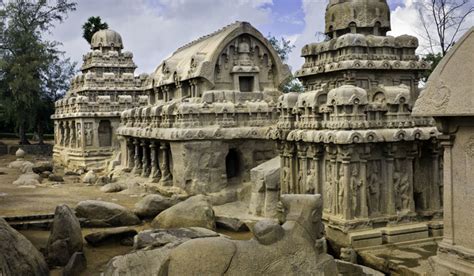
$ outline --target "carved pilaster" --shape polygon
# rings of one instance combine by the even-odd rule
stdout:
[[[137,175],[140,175],[142,171],[142,160],[140,155],[141,151],[140,142],[138,139],[135,139],[133,143],[135,147],[134,156],[134,164],[133,173]]]
[[[440,137],[441,145],[444,150],[444,159],[443,182],[444,186],[443,203],[444,203],[443,210],[444,223],[443,236],[443,243],[450,245],[453,245],[454,239],[454,233],[453,229],[454,225],[453,208],[453,175],[452,177],[453,168],[452,151],[454,140],[454,136],[448,135],[444,135]]]
[[[147,140],[142,140],[141,144],[140,144],[142,151],[142,165],[143,167],[141,176],[144,177],[148,177],[150,174],[151,169],[150,165],[149,150],[149,146],[146,141]]]
[[[340,146],[338,149],[339,158],[341,159],[342,165],[340,169],[339,178],[339,204],[340,212],[345,220],[352,219],[354,211],[351,208],[352,204],[351,203],[351,177],[350,179],[351,173],[351,166],[352,150],[352,146]],[[340,203],[342,198],[342,204]]]
[[[150,151],[151,163],[151,167],[150,178],[154,180],[155,181],[159,181],[159,180],[161,177],[161,173],[159,167],[159,162],[157,154],[158,150],[157,149],[157,142],[153,141],[150,144]]]
[[[385,153],[386,181],[386,187],[387,192],[386,196],[387,200],[387,212],[390,216],[396,214],[395,199],[394,178],[394,153],[395,147],[390,144],[387,144],[385,150],[384,155]]]
[[[160,156],[159,158],[160,168],[162,175],[160,182],[160,183],[164,184],[168,184],[165,182],[167,182],[171,180],[171,176],[169,164],[168,148],[167,144],[161,142],[160,147]]]

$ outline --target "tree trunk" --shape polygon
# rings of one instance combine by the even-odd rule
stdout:
[[[43,145],[44,143],[44,136],[43,127],[41,123],[38,123],[37,127],[38,143],[39,145]]]
[[[19,144],[22,145],[26,145],[30,144],[27,138],[26,133],[26,128],[24,123],[19,125],[19,137],[20,139]]]

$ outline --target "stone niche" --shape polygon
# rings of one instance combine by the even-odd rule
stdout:
[[[439,138],[444,150],[443,182],[444,182],[443,208],[444,214],[444,232],[443,239],[438,245],[438,253],[432,260],[435,275],[471,275],[474,271],[474,237],[472,233],[474,226],[474,217],[472,211],[474,207],[474,174],[473,170],[474,162],[474,91],[473,87],[474,65],[474,28],[471,28],[449,51],[430,76],[426,88],[421,94],[415,105],[413,112],[415,116],[433,116],[442,134]]]

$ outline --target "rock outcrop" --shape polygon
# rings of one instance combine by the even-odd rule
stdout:
[[[54,219],[52,224],[51,233],[46,247],[47,253],[47,261],[50,265],[65,266],[74,253],[82,251],[83,247],[83,241],[81,229],[79,221],[72,210],[66,205],[60,205],[56,207]]]
[[[2,218],[0,218],[0,275],[11,275],[38,276],[49,275],[48,267],[43,256],[25,237],[9,226],[7,222]]]
[[[190,198],[167,209],[160,213],[152,222],[152,226],[155,228],[169,228],[192,227],[201,227],[209,229],[215,229],[215,215],[211,205],[203,195],[199,195]]]
[[[125,239],[129,239],[134,237],[138,233],[135,229],[127,227],[119,227],[117,228],[109,229],[92,233],[85,236],[85,240],[92,246],[97,246],[106,242],[115,241],[121,242]]]
[[[141,223],[140,219],[132,212],[124,207],[120,205],[113,203],[103,201],[93,200],[88,200],[79,202],[75,209],[76,210],[76,214],[79,218],[83,218],[84,225],[99,227],[108,227],[119,226],[136,225]]]
[[[135,204],[134,212],[137,216],[142,217],[154,217],[163,211],[178,203],[180,201],[177,199],[162,196],[157,194],[149,194],[141,200]]]
[[[337,268],[334,259],[325,252],[324,226],[321,221],[322,211],[322,201],[319,195],[284,195],[281,200],[286,210],[286,222],[282,225],[268,221],[258,222],[255,227],[260,229],[254,232],[255,238],[248,241],[238,241],[220,237],[214,238],[190,240],[173,249],[170,253],[167,267],[163,267],[163,275],[298,275],[337,275]]]

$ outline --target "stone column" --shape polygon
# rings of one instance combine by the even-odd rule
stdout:
[[[437,210],[441,209],[440,190],[439,188],[440,184],[440,173],[439,156],[439,152],[435,145],[433,145],[432,156],[431,154],[432,160],[432,168],[433,180],[431,188],[430,198],[429,205],[432,210]]]
[[[351,209],[351,187],[350,183],[351,177],[351,156],[349,152],[348,153],[344,152],[341,157],[342,161],[343,171],[344,175],[343,179],[343,183],[339,184],[344,186],[344,190],[342,212],[343,218],[347,220],[352,218],[353,213]]]
[[[407,157],[407,161],[406,168],[409,181],[409,208],[410,212],[415,212],[415,208],[414,191],[414,180],[413,165],[416,154],[416,152],[414,151],[409,153]]]
[[[288,193],[288,189],[285,176],[286,170],[286,157],[284,149],[284,143],[286,142],[281,141],[277,141],[277,148],[279,152],[280,158],[280,193],[282,194],[286,194]]]
[[[308,188],[307,186],[306,188],[307,170],[307,163],[306,148],[304,144],[298,142],[297,147],[297,155],[298,165],[297,172],[298,170],[297,177],[297,184],[295,192],[297,194],[305,194]]]
[[[141,176],[144,177],[148,177],[150,174],[150,169],[151,171],[150,164],[149,151],[148,147],[149,147],[146,140],[142,140],[140,145],[143,153],[142,154],[142,161],[143,167]]]
[[[168,149],[168,145],[164,143],[160,143],[160,154],[159,158],[160,164],[160,168],[162,175],[160,182],[164,185],[167,184],[166,182],[171,180],[171,177],[169,163]]]
[[[64,138],[63,140],[63,144],[65,147],[69,147],[70,133],[69,127],[69,123],[67,120],[65,123],[65,128],[64,126],[65,132]]]
[[[157,142],[153,141],[151,142],[150,143],[150,149],[151,163],[151,167],[150,178],[154,181],[159,181],[159,180],[161,177],[161,173],[159,169],[158,159],[157,154]]]
[[[393,177],[394,167],[394,156],[393,149],[391,145],[387,145],[388,149],[387,147],[385,154],[386,170],[386,178],[387,176],[386,182],[385,182],[387,186],[386,189],[387,193],[386,196],[387,200],[386,205],[387,209],[387,214],[391,215],[395,215],[396,213],[395,202],[395,194]]]
[[[135,146],[132,138],[128,138],[130,139],[127,139],[127,166],[131,171],[134,167],[135,149]]]
[[[360,176],[362,183],[360,191],[360,216],[363,218],[368,218],[368,203],[367,205],[368,200],[367,173],[367,161],[365,158],[360,160]]]
[[[137,175],[140,175],[142,171],[142,160],[140,156],[141,149],[140,146],[140,141],[137,139],[135,139],[133,143],[135,147],[135,149],[134,154],[135,152],[134,159],[134,166],[133,173]]]
[[[444,200],[443,214],[444,220],[443,239],[443,243],[450,245],[454,245],[454,234],[453,227],[454,229],[453,206],[453,177],[452,173],[454,169],[452,165],[453,165],[452,154],[453,142],[453,138],[447,137],[441,141],[441,145],[444,149],[444,170],[443,168],[444,176],[443,182],[444,184],[444,192],[443,196]]]

